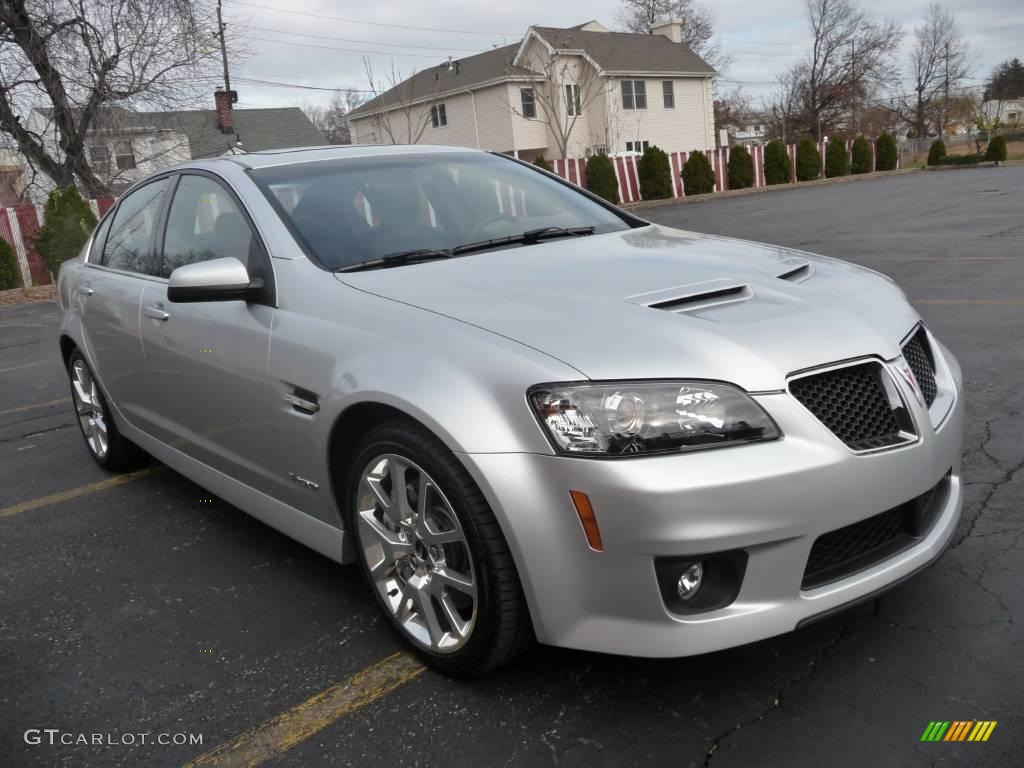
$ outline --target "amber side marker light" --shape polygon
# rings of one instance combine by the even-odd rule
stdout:
[[[589,546],[596,551],[603,551],[603,545],[597,521],[588,495],[582,491],[570,490],[570,496],[580,521]]]

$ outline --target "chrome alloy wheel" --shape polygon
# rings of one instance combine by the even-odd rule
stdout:
[[[76,411],[84,437],[91,452],[99,459],[104,459],[108,453],[109,439],[108,428],[105,420],[101,394],[95,381],[84,360],[78,359],[72,364],[71,373],[72,392]]]
[[[384,454],[370,461],[360,477],[356,502],[356,517],[363,554],[373,584],[399,626],[413,641],[434,652],[451,653],[461,648],[471,635],[476,617],[477,587],[471,554],[461,525],[451,505],[434,480],[421,468],[408,459],[392,454]]]

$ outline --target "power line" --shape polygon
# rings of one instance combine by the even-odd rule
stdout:
[[[267,42],[303,47],[304,48],[314,48],[344,52],[362,54],[388,56],[401,56],[410,57],[429,58],[436,61],[440,58],[436,54],[416,53],[406,53],[394,51],[386,51],[364,50],[335,47],[295,41],[280,40],[258,37],[253,37],[249,39]]]
[[[376,93],[376,91],[345,86],[335,87],[314,86],[295,83],[288,83],[251,78],[243,76],[236,75],[236,82],[240,82],[245,84],[269,87],[279,87],[306,90],[329,92],[343,92],[352,91],[362,93]]]
[[[454,51],[473,53],[477,53],[479,49],[467,49],[432,46],[414,45],[399,43],[389,43],[385,42],[343,38],[309,33],[295,32],[279,29],[253,26],[248,29],[266,32],[342,42],[390,47],[409,48],[450,52]]]
[[[437,32],[459,34],[505,36],[520,36],[520,33],[477,31],[391,24],[346,18],[305,12],[289,9],[276,8],[240,0],[233,0],[234,4],[294,15],[373,26],[409,30],[420,32]]]

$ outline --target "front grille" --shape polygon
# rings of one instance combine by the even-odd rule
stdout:
[[[841,579],[872,566],[912,546],[928,533],[934,523],[940,503],[933,503],[949,479],[949,472],[939,483],[911,501],[861,521],[819,536],[812,547],[801,585],[801,589],[810,589]]]
[[[876,449],[899,444],[905,439],[881,380],[885,373],[878,363],[868,362],[795,379],[790,382],[790,392],[840,439],[851,449],[859,451]]]
[[[902,352],[918,383],[927,406],[931,406],[937,395],[934,360],[926,332],[922,326],[903,347]]]

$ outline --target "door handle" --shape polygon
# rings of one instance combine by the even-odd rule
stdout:
[[[78,290],[79,294],[86,297],[91,296],[95,293],[94,289],[88,286],[80,286]]]
[[[148,317],[160,321],[166,321],[170,318],[170,314],[165,311],[158,305],[144,307],[143,312]]]

